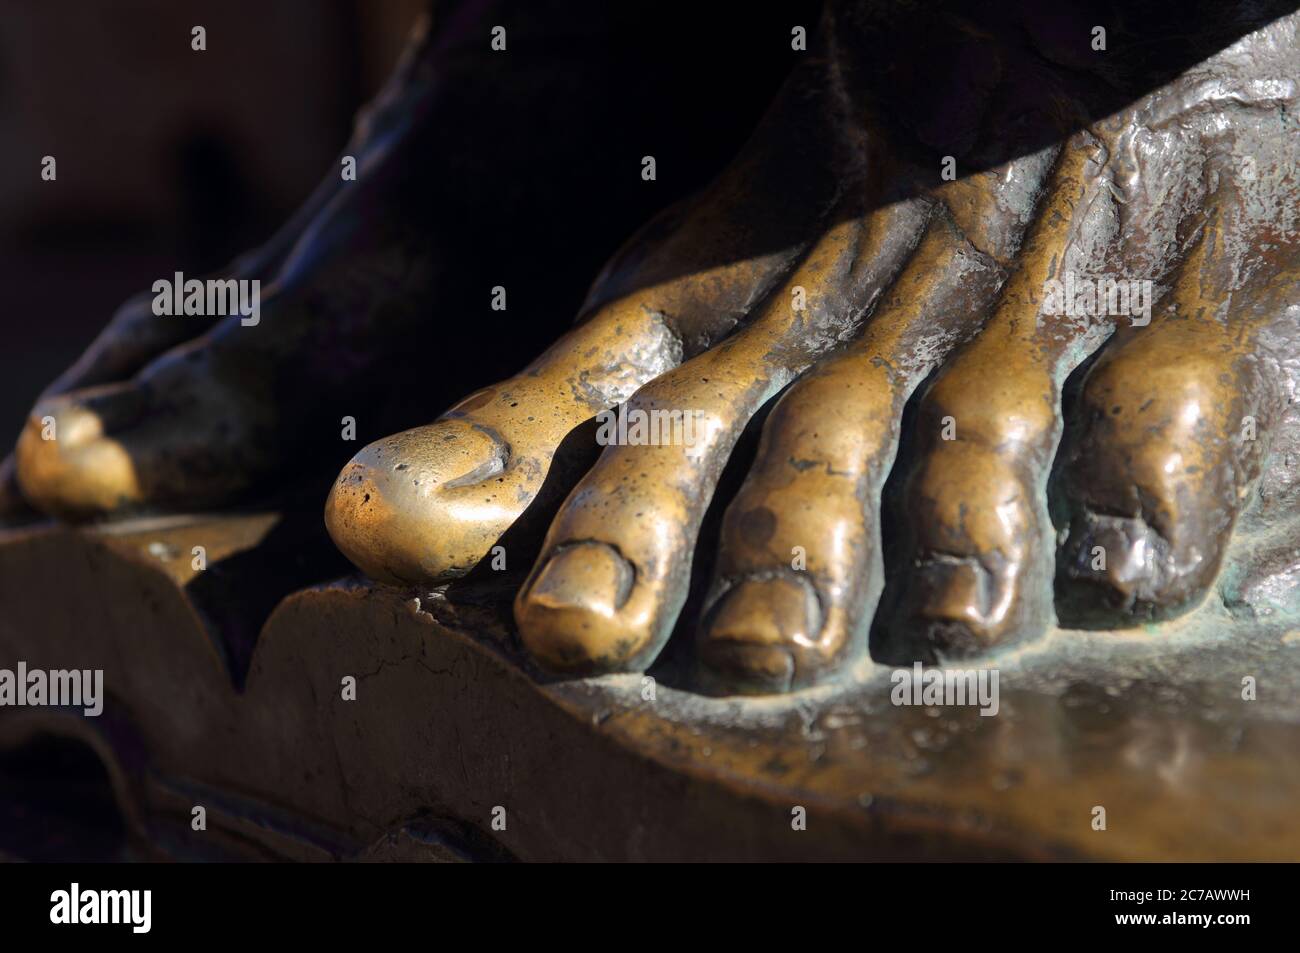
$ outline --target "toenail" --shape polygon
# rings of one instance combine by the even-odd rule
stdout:
[[[975,558],[939,555],[926,560],[917,568],[914,603],[923,617],[941,621],[968,622],[982,626],[987,620],[991,599],[990,589],[992,582],[989,574]]]
[[[601,542],[587,541],[566,545],[552,555],[535,578],[527,597],[529,603],[539,608],[556,610],[575,609],[585,610],[611,619],[625,603],[630,593],[635,577],[634,569],[613,547]]]
[[[489,404],[497,395],[493,388],[486,388],[466,398],[452,409],[452,413],[463,413],[479,409]]]
[[[960,658],[981,654],[1014,635],[1015,588],[1007,584],[975,557],[939,553],[929,555],[916,567],[904,595],[902,616],[899,622],[886,630],[879,648],[885,661],[903,664],[918,661],[933,663],[945,657]]]
[[[725,594],[714,611],[708,630],[710,639],[755,645],[776,645],[813,647],[821,627],[820,609],[815,595],[806,583],[781,577],[746,579]]]
[[[446,480],[443,484],[443,488],[452,489],[481,483],[503,472],[507,465],[510,453],[508,444],[498,435],[487,428],[475,426],[474,432],[489,442],[487,449],[487,458],[459,476]],[[483,449],[481,445],[474,450],[479,451]]]
[[[1174,607],[1178,600],[1171,595],[1179,580],[1193,574],[1201,559],[1196,557],[1190,566],[1176,566],[1168,541],[1140,517],[1122,517],[1088,512],[1076,520],[1064,552],[1063,567],[1067,580],[1074,585],[1058,591],[1058,612],[1067,624],[1088,625],[1120,619],[1151,618]]]
[[[1129,598],[1154,580],[1158,547],[1150,531],[1141,520],[1102,516],[1089,519],[1091,526],[1076,539],[1071,569],[1076,578],[1104,581]]]

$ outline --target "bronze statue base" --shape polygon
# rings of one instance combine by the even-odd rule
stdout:
[[[983,718],[976,709],[893,706],[889,667],[863,662],[846,684],[767,698],[710,698],[627,674],[539,684],[495,610],[353,581],[279,593],[327,567],[311,563],[320,531],[273,512],[122,524],[109,531],[42,527],[0,535],[0,657],[32,668],[103,668],[106,701],[100,718],[53,708],[0,708],[0,749],[6,756],[51,736],[84,743],[103,764],[135,849],[150,855],[280,859],[922,859],[1293,860],[1300,856],[1300,633],[1286,611],[1261,612],[1263,596],[1227,590],[1184,619],[1149,632],[1057,632],[1030,647],[980,663],[1000,670],[999,714]],[[1242,532],[1234,544],[1234,561],[1300,561],[1300,553],[1271,549],[1260,533]],[[207,569],[192,570],[193,546],[205,546]],[[193,830],[194,807],[205,807],[207,830]],[[1242,700],[1247,676],[1256,680],[1257,701]],[[343,700],[348,675],[355,679],[355,700]]]

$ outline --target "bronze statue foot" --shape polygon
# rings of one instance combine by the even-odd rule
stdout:
[[[966,656],[1036,636],[1051,622],[1058,541],[1063,615],[1104,615],[1106,624],[1181,611],[1206,593],[1297,381],[1297,139],[1290,115],[1298,17],[1283,18],[1099,120],[1087,84],[1047,73],[1037,128],[1056,122],[1057,138],[947,182],[939,156],[927,153],[925,123],[889,121],[865,79],[860,98],[843,92],[866,69],[856,5],[831,5],[827,51],[799,70],[745,152],[709,192],[656,223],[607,270],[580,325],[517,376],[469,397],[435,423],[368,446],[343,470],[327,502],[326,524],[341,550],[376,579],[431,584],[490,561],[506,530],[556,488],[569,489],[514,607],[521,643],[547,668],[575,673],[641,669],[654,660],[680,621],[703,517],[741,433],[778,392],[748,478],[726,510],[713,573],[698,620],[698,659],[706,676],[728,690],[782,691],[827,679],[864,651],[874,617],[873,656],[886,662]],[[577,484],[551,466],[569,433],[621,404],[596,432],[604,452]],[[979,122],[999,133],[1020,127],[1015,99],[989,94]],[[1065,426],[1061,395],[1094,354],[1071,418],[1049,507],[1049,479]],[[886,551],[880,526],[889,510],[904,529]],[[932,374],[912,418],[904,408]],[[884,492],[891,467],[902,491]]]
[[[245,328],[218,313],[159,316],[152,289],[126,300],[76,363],[49,385],[32,411],[17,453],[0,463],[0,520],[16,516],[28,502],[59,516],[81,517],[117,514],[141,503],[195,507],[226,501],[268,469],[276,452],[258,445],[252,434],[273,419],[258,403],[256,367],[301,331],[281,326],[310,319],[313,306],[305,301],[313,280],[302,272],[328,273],[329,261],[355,254],[349,247],[329,247],[377,205],[375,182],[389,174],[409,137],[412,119],[424,111],[433,95],[432,42],[427,20],[421,20],[390,81],[357,117],[354,132],[341,154],[355,160],[360,181],[344,182],[337,162],[300,208],[268,242],[240,256],[212,279],[262,282],[265,318],[275,329]],[[238,367],[243,350],[259,356]],[[364,194],[342,196],[347,185]]]
[[[18,480],[26,500],[48,513],[72,520],[118,515],[140,508],[201,509],[235,501],[298,459],[306,463],[339,438],[351,397],[376,391],[376,375],[391,350],[386,333],[399,334],[428,310],[433,269],[431,249],[418,230],[402,224],[355,230],[384,203],[374,190],[361,183],[329,203],[285,261],[277,278],[262,289],[256,324],[237,313],[222,317],[209,331],[154,358],[129,379],[43,398],[32,409],[16,450]],[[156,320],[188,321],[184,316]],[[383,219],[394,223],[391,208]]]
[[[16,500],[15,485],[25,499],[47,513],[73,519],[118,515],[142,506],[201,508],[229,502],[303,452],[303,410],[336,400],[342,386],[360,386],[360,370],[377,361],[389,346],[369,331],[382,319],[386,334],[400,334],[402,313],[415,316],[429,282],[428,252],[421,228],[401,215],[401,182],[407,149],[433,97],[432,40],[423,20],[388,84],[359,116],[343,155],[355,160],[356,176],[345,182],[338,162],[293,217],[266,244],[236,259],[218,278],[261,284],[257,319],[241,313],[156,313],[156,289],[129,299],[72,368],[55,380],[32,410],[13,459],[4,463],[5,499]],[[323,373],[327,348],[349,347],[348,360]],[[303,351],[315,356],[309,361],[295,359]]]

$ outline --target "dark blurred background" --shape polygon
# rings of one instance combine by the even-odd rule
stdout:
[[[36,393],[78,356],[123,299],[177,268],[193,275],[218,267],[238,252],[265,239],[311,190],[346,140],[354,111],[382,84],[423,4],[422,0],[129,0],[47,4],[5,0],[0,5],[0,207],[0,285],[5,291],[0,399],[0,441],[7,452]],[[43,182],[39,173],[42,155],[57,158],[57,182]],[[190,30],[197,23],[207,28],[207,51],[191,51]]]

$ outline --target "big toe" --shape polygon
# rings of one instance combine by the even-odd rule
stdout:
[[[509,446],[491,429],[462,420],[447,419],[384,438],[364,448],[343,468],[328,497],[325,513],[326,527],[337,546],[356,565],[373,578],[398,584],[433,581],[465,574],[482,559],[518,515],[518,497],[512,473],[508,473]]]
[[[31,412],[16,449],[17,479],[24,495],[32,504],[50,514],[68,518],[87,518],[142,501],[143,493],[136,465],[126,445],[115,436],[139,416],[144,399],[136,385],[124,383],[87,389],[41,400]]]

